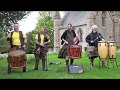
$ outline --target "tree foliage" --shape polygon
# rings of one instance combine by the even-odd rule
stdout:
[[[53,48],[54,44],[54,36],[53,23],[53,19],[54,11],[41,11],[40,13],[40,17],[38,21],[38,23],[34,31],[33,37],[35,37],[35,35],[39,33],[40,28],[44,27],[46,29],[46,33],[50,36],[51,44],[50,42],[50,47]]]
[[[34,52],[35,46],[35,42],[33,37],[34,31],[30,31],[32,32],[29,32],[25,35],[27,35],[27,52],[28,54],[32,54]]]
[[[29,15],[30,11],[1,11],[0,14],[0,43],[3,43],[1,44],[0,45],[0,52],[7,52],[8,48],[9,48],[9,44],[6,40],[6,36],[8,32],[12,30],[12,28],[11,24],[24,18],[28,15]]]
[[[11,24],[24,18],[26,18],[24,17],[30,13],[30,11],[1,11],[0,14],[0,31],[5,32],[11,31],[12,29],[12,28]]]

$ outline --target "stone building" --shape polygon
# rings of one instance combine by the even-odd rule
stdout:
[[[77,35],[81,41],[82,42],[81,44],[83,48],[82,48],[84,52],[84,47],[88,46],[87,45],[86,40],[85,42],[85,37],[91,32],[90,29],[92,25],[96,24],[98,27],[99,32],[102,33],[102,34],[106,41],[115,41],[118,47],[119,45],[120,47],[120,24],[119,20],[120,12],[118,11],[68,11],[66,15],[65,15],[63,19],[60,19],[60,16],[59,11],[57,11],[55,12],[54,21],[54,52],[56,52],[57,53],[61,47],[62,47],[60,41],[61,43],[61,39],[60,38],[62,34],[66,28],[67,24],[70,23],[72,24]]]

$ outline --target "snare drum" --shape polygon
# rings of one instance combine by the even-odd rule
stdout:
[[[81,58],[82,48],[82,46],[78,45],[70,45],[68,48],[68,56],[69,58],[78,59],[76,58]]]

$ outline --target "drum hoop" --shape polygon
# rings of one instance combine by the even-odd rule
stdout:
[[[68,47],[72,48],[70,47],[77,48],[75,47],[79,48],[82,46],[79,45],[71,45]]]
[[[24,50],[20,50],[20,51],[25,52],[23,53],[19,55],[13,55],[9,54],[14,51],[18,51],[18,50],[14,50],[12,51],[12,50],[7,54],[10,56],[22,56],[26,54],[25,51]]]

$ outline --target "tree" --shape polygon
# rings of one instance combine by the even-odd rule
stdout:
[[[8,32],[12,30],[12,28],[11,24],[24,18],[26,17],[24,16],[26,16],[31,12],[29,11],[1,11],[0,14],[0,43],[3,43],[1,44],[0,45],[0,52],[7,52],[8,48],[9,48],[9,44],[6,40],[6,36]]]
[[[54,33],[53,26],[53,16],[55,12],[53,11],[40,11],[40,17],[37,25],[34,31],[34,33],[33,37],[35,37],[35,35],[39,33],[40,28],[44,27],[46,29],[46,33],[50,36],[51,44],[50,42],[50,47],[53,48],[54,46],[54,35],[53,31]]]
[[[25,35],[27,35],[27,54],[32,54],[35,48],[35,43],[34,45],[35,41],[33,40],[33,36],[32,36],[34,33],[34,31],[30,31],[32,32],[29,32]]]
[[[24,17],[30,13],[30,11],[1,11],[0,14],[0,33],[1,31],[6,33],[7,32],[11,31],[12,29],[12,28],[11,24],[24,18],[26,18]]]

